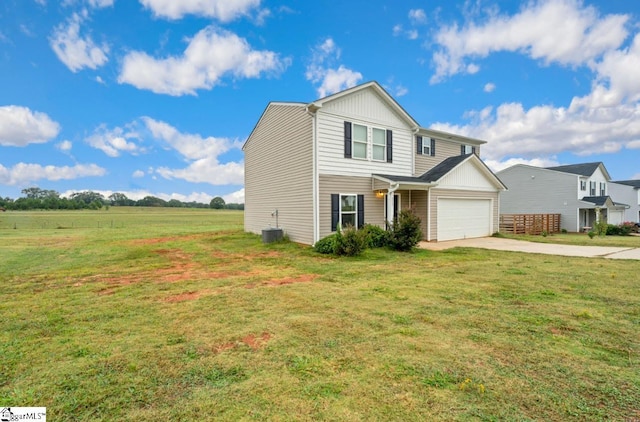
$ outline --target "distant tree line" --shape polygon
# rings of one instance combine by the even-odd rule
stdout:
[[[110,206],[168,207],[185,208],[204,208],[223,209],[244,210],[244,204],[227,203],[220,197],[213,198],[210,204],[194,202],[184,202],[174,199],[168,201],[152,196],[147,196],[139,200],[130,199],[124,193],[113,193],[106,198],[98,192],[88,191],[72,193],[69,198],[63,197],[56,191],[30,187],[20,191],[24,196],[16,199],[0,197],[0,207],[9,210],[30,210],[37,209],[50,210],[99,209]]]

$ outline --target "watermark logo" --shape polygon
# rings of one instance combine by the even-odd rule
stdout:
[[[8,407],[6,408],[0,408],[0,422],[29,421],[35,421],[46,422],[46,407]]]

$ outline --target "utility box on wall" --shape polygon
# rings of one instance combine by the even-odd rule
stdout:
[[[266,229],[262,229],[262,239],[263,243],[271,243],[282,239],[283,235],[283,230],[279,228],[270,228]]]

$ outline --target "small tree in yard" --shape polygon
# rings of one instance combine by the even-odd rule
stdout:
[[[422,233],[420,227],[421,222],[420,218],[416,215],[412,209],[408,209],[400,212],[396,223],[390,228],[389,242],[390,246],[399,251],[409,251],[418,244],[418,243],[422,238]]]

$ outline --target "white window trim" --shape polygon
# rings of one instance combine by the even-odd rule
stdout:
[[[350,193],[340,193],[338,198],[339,206],[339,223],[341,228],[345,227],[342,220],[343,213],[348,214],[353,214],[355,223],[354,227],[358,228],[358,195]],[[343,212],[342,207],[342,198],[346,196],[351,196],[355,197],[355,207],[354,211],[347,211]]]
[[[600,186],[599,184],[600,190],[600,196],[606,196],[606,183],[604,182],[600,182]]]
[[[369,127],[370,131],[371,151],[371,160],[378,162],[386,162],[387,158],[387,130],[383,128],[372,126]],[[373,130],[379,130],[383,132],[383,136],[384,144],[375,144],[373,141]],[[383,159],[374,159],[373,149],[376,147],[383,147]]]
[[[465,143],[464,148],[464,155],[473,153],[473,146],[471,145],[466,145]]]
[[[594,181],[590,181],[589,186],[589,192],[590,196],[596,196],[597,190],[597,183]]]
[[[430,156],[431,154],[431,138],[425,137],[423,137],[422,146],[422,154],[425,155]]]
[[[587,190],[587,181],[585,180],[580,180],[580,190],[586,192]]]

